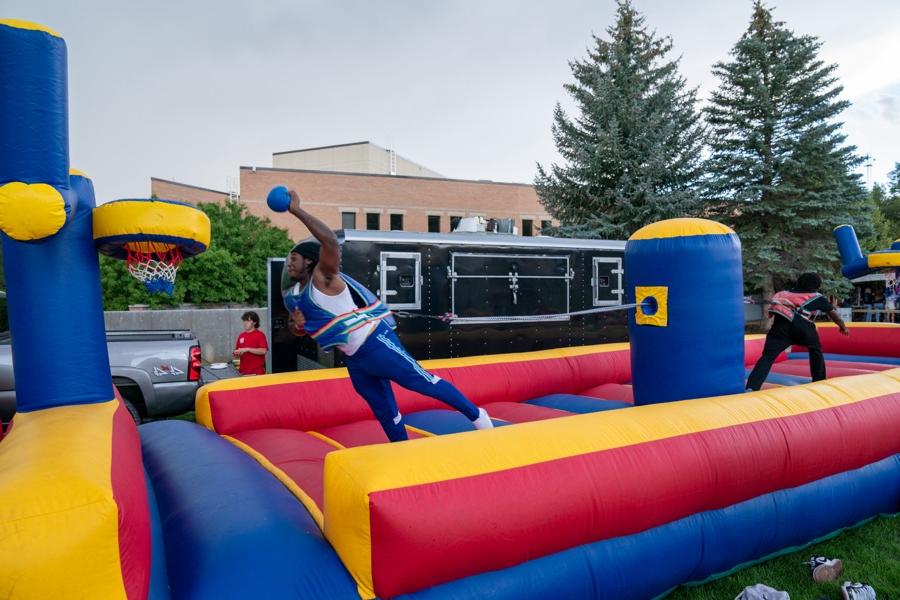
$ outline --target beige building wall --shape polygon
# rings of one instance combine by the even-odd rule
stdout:
[[[273,153],[273,168],[303,170],[314,170],[350,173],[391,174],[391,156],[389,150],[367,141],[362,142]],[[400,156],[394,153],[395,175],[442,178],[440,174]]]
[[[378,214],[380,218],[379,230],[390,230],[390,214],[402,214],[404,231],[428,231],[428,215],[440,216],[440,232],[449,232],[451,217],[482,216],[486,218],[512,218],[522,234],[524,219],[532,220],[534,234],[539,234],[541,222],[552,220],[539,201],[533,186],[524,184],[380,175],[348,174],[298,170],[242,167],[240,171],[241,201],[245,203],[252,214],[268,218],[276,225],[287,229],[294,240],[309,236],[305,227],[294,217],[286,213],[275,213],[266,206],[266,196],[273,186],[284,185],[298,190],[305,208],[335,230],[342,227],[342,212],[356,214],[356,229],[366,229],[366,214]]]
[[[213,203],[219,203],[223,202],[228,198],[228,194],[224,192],[158,178],[151,178],[151,194],[160,199],[174,200],[189,203],[195,205],[200,202]]]

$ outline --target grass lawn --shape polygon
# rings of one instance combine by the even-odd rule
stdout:
[[[866,582],[874,587],[879,599],[900,599],[900,517],[881,517],[864,525],[847,531],[836,537],[817,544],[798,552],[776,558],[742,570],[732,575],[701,586],[681,587],[668,596],[666,600],[730,600],[736,597],[744,587],[760,583],[789,593],[791,600],[841,599],[840,586],[845,580]],[[836,582],[817,584],[812,580],[808,567],[802,564],[813,555],[842,558],[845,570]]]
[[[183,420],[193,422],[195,422],[195,411],[191,411],[175,416],[168,418],[170,419],[179,420]]]

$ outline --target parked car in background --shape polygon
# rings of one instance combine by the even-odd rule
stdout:
[[[125,331],[107,332],[107,343],[113,384],[119,391],[135,422],[181,414],[193,409],[195,394],[201,382],[201,350],[197,339],[191,331]],[[2,332],[0,336],[0,420],[7,424],[15,412],[15,387],[10,332]],[[47,376],[53,376],[51,369]]]

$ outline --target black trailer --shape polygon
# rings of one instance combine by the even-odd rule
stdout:
[[[622,304],[624,300],[623,242],[522,236],[493,233],[430,233],[342,230],[336,232],[342,247],[342,270],[370,289],[395,310],[418,315],[456,314],[464,320],[448,323],[432,318],[397,317],[397,334],[416,360],[527,351],[626,340],[626,310],[569,317],[565,313]],[[282,372],[321,366],[341,366],[343,362],[340,351],[320,351],[311,338],[296,338],[287,330],[288,315],[281,298],[281,274],[285,258],[269,260],[269,313],[271,337],[271,371]],[[525,316],[536,318],[525,322],[511,319]]]

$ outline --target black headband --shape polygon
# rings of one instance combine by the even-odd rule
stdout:
[[[316,241],[306,240],[297,244],[292,248],[291,253],[297,253],[304,257],[314,261],[319,261],[319,256],[320,244]]]

